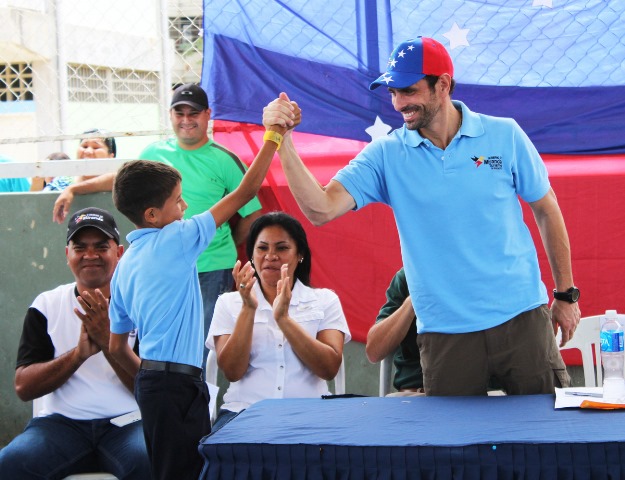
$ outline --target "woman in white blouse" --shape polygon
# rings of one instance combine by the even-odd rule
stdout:
[[[232,270],[238,291],[221,295],[218,299],[205,345],[216,352],[218,365],[230,383],[213,430],[218,430],[241,411],[259,400],[271,398],[316,397],[329,393],[326,381],[334,378],[342,361],[343,346],[351,337],[339,299],[333,291],[310,287],[311,254],[304,229],[298,220],[283,212],[272,212],[259,217],[251,226],[245,252],[251,261],[242,266],[239,261]]]

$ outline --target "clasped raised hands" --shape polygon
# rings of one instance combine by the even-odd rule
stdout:
[[[301,110],[295,101],[291,101],[286,93],[282,92],[279,97],[268,104],[263,110],[263,126],[267,129],[277,126],[282,127],[287,133],[296,127],[302,120]],[[278,133],[285,134],[284,130]]]

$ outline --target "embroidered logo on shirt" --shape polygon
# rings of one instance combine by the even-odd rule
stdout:
[[[470,158],[475,162],[476,168],[481,167],[482,164],[489,165],[492,170],[502,170],[502,160],[501,156],[491,156],[487,157],[483,156],[475,156]]]

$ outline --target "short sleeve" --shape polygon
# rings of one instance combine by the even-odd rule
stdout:
[[[391,315],[402,306],[405,300],[409,295],[404,271],[403,268],[395,274],[386,292],[386,303],[382,306],[376,319],[376,323],[379,323]]]
[[[110,283],[111,296],[109,304],[110,331],[115,334],[124,334],[133,330],[135,326],[128,314],[128,312],[124,305],[122,296],[119,287],[117,277],[119,271],[117,268]]]
[[[334,329],[344,333],[344,343],[348,343],[351,339],[351,334],[338,296],[332,291],[328,289],[319,289],[319,293],[323,296],[324,306],[324,317],[319,327],[319,331]]]
[[[515,187],[518,195],[526,202],[533,202],[541,199],[546,195],[550,188],[550,184],[546,167],[538,152],[527,135],[520,127],[517,123],[511,120],[514,125],[513,134],[515,153],[515,162],[513,166],[513,174],[515,178]]]
[[[346,166],[337,172],[333,179],[343,185],[343,186],[353,198],[356,204],[356,209],[359,209],[371,203],[378,202],[389,204],[389,197],[386,186],[384,168],[384,149],[385,139],[380,139],[369,144]]]
[[[36,308],[30,307],[27,312],[24,321],[22,333],[18,349],[16,367],[24,366],[36,363],[46,362],[54,359],[54,346],[50,337],[47,331],[47,318]]]
[[[206,347],[214,351],[215,347],[214,337],[218,336],[232,334],[236,321],[236,317],[232,309],[232,295],[239,295],[236,293],[228,293],[220,295],[216,302],[212,319],[205,343]]]

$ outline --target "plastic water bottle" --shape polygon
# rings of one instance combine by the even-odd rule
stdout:
[[[604,372],[603,391],[603,399],[608,401],[617,402],[625,402],[625,389],[624,366],[625,353],[624,350],[624,336],[623,327],[620,323],[616,310],[607,310],[604,317],[601,320],[600,341],[601,339],[601,358]]]

